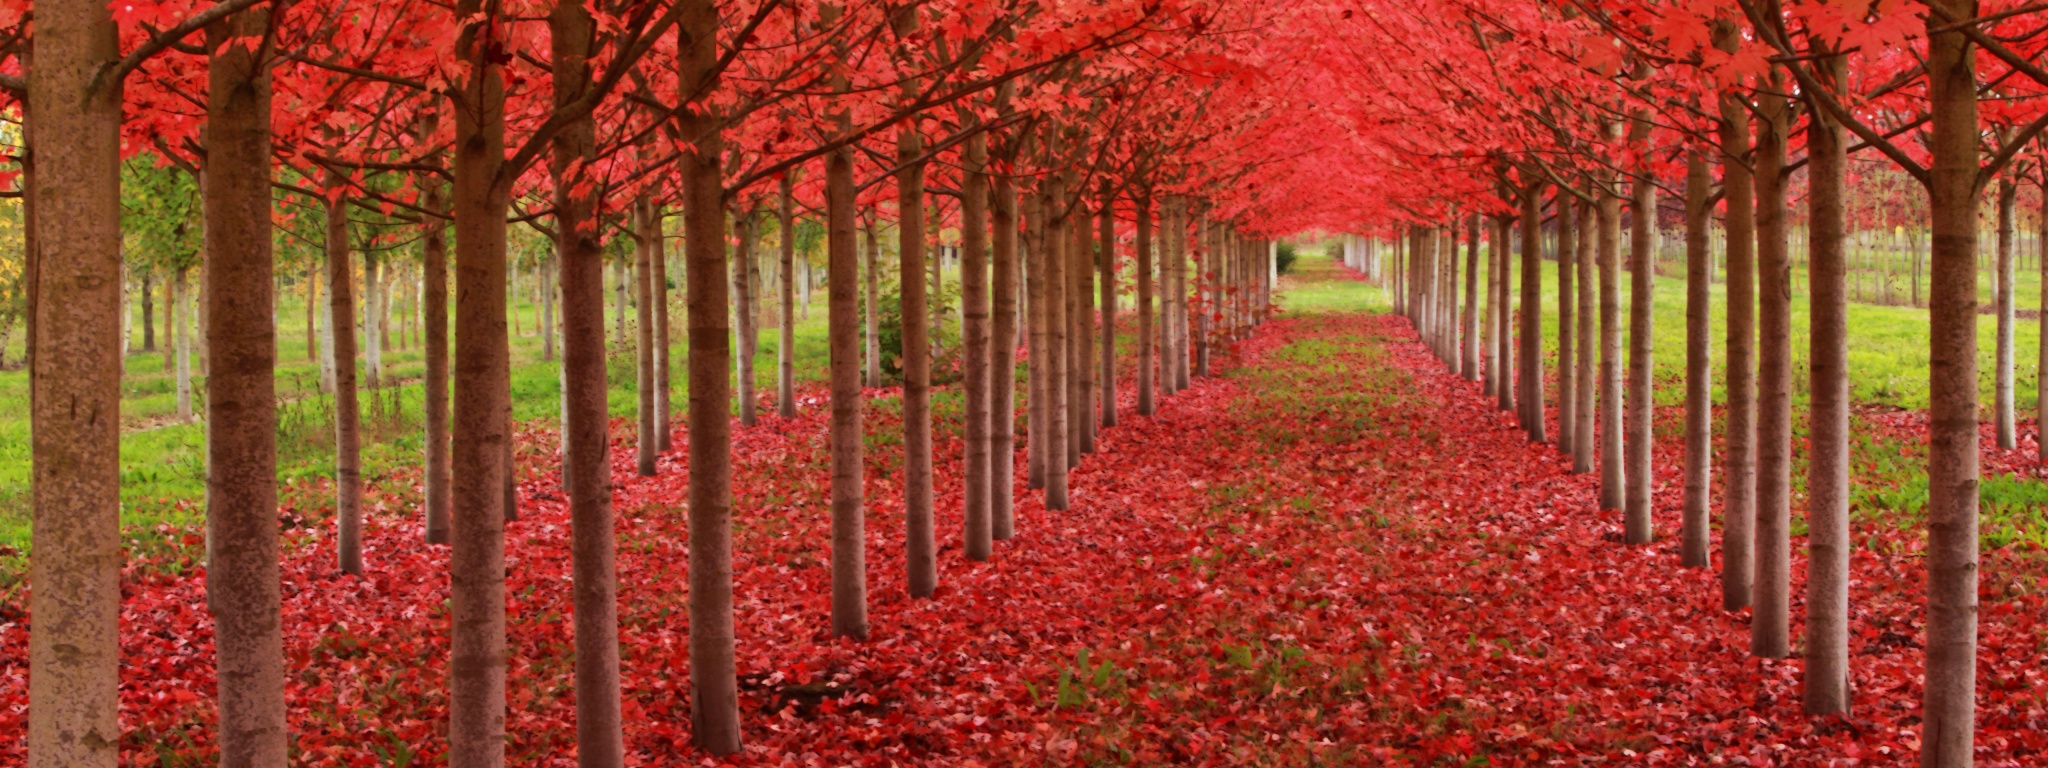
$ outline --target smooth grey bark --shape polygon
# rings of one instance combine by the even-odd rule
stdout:
[[[1115,426],[1117,422],[1116,348],[1115,343],[1117,302],[1115,212],[1114,184],[1106,176],[1100,182],[1098,221],[1099,233],[1096,266],[1099,274],[1100,310],[1100,336],[1101,352],[1096,390],[1099,395],[1100,411],[1099,426],[1103,428]]]
[[[1785,164],[1790,107],[1783,96],[1760,97],[1754,155],[1757,221],[1758,328],[1759,332],[1755,576],[1752,592],[1752,654],[1767,658],[1782,658],[1789,655],[1791,402],[1790,316],[1791,262],[1788,246]],[[1766,89],[1781,92],[1780,76]]]
[[[1755,190],[1750,168],[1751,130],[1747,99],[1731,90],[1719,97],[1719,145],[1726,215],[1725,291],[1726,323],[1725,391],[1722,548],[1722,604],[1727,611],[1749,606],[1754,578],[1756,392],[1755,381]],[[1713,29],[1716,47],[1732,52],[1740,41],[1736,25],[1722,22]]]
[[[221,766],[280,766],[288,760],[277,507],[275,290],[270,187],[272,86],[267,61],[268,6],[240,12],[207,29],[209,93],[204,141],[210,177],[203,189],[207,331],[214,365],[207,386],[207,592],[213,612],[220,761]]]
[[[1479,284],[1480,218],[1478,214],[1469,214],[1467,218],[1467,239],[1465,270],[1465,298],[1461,321],[1463,342],[1462,348],[1464,377],[1469,381],[1478,382],[1484,378],[1482,340],[1479,334]]]
[[[1997,197],[1997,246],[1994,265],[1996,277],[1993,281],[1996,320],[1994,409],[1993,414],[1995,436],[1999,449],[2016,448],[2015,360],[2015,274],[2016,248],[2014,240],[2014,223],[2018,183],[2012,178],[2000,179]]]
[[[1622,408],[1623,382],[1622,339],[1619,302],[1620,278],[1620,202],[1618,181],[1611,175],[1601,183],[1598,193],[1598,237],[1600,368],[1598,425],[1600,484],[1600,509],[1621,510],[1625,507]]]
[[[682,135],[694,137],[694,150],[679,161],[684,201],[688,338],[688,441],[690,684],[693,738],[698,748],[716,756],[741,750],[733,612],[731,415],[732,330],[729,326],[725,245],[724,200],[720,163],[724,156],[722,117],[707,100],[690,103],[678,120]],[[709,94],[717,89],[720,10],[715,0],[679,0],[676,49],[687,53],[678,57],[679,91],[683,94]]]
[[[964,396],[963,547],[966,558],[973,561],[986,561],[992,554],[993,531],[991,513],[990,355],[988,261],[988,209],[989,183],[986,132],[978,132],[969,138],[963,154],[961,197],[961,246],[959,263],[961,275]]]
[[[346,198],[341,192],[347,183],[338,170],[329,170],[326,180],[332,199],[327,201],[325,246],[329,269],[330,299],[329,322],[334,331],[330,350],[335,363],[335,479],[338,568],[345,574],[361,575],[362,480],[360,458],[360,411],[357,388],[355,314]]]
[[[1140,416],[1150,416],[1155,412],[1154,391],[1154,329],[1153,306],[1154,295],[1152,240],[1152,208],[1149,192],[1141,190],[1134,197],[1137,232],[1136,248],[1137,334],[1138,349],[1136,363],[1137,411]]]
[[[1554,204],[1557,219],[1558,329],[1558,427],[1557,445],[1560,453],[1569,456],[1574,454],[1574,447],[1579,437],[1576,433],[1577,379],[1574,353],[1575,291],[1573,267],[1576,259],[1578,230],[1573,215],[1575,206],[1564,186],[1560,184]]]
[[[1973,0],[1931,0],[1927,20],[1928,54],[1925,66],[1929,83],[1931,128],[1929,182],[1932,234],[1930,281],[1930,424],[1928,523],[1928,608],[1926,684],[1924,690],[1921,763],[1924,768],[1963,768],[1973,761],[1979,572],[1979,457],[1976,284],[1972,262],[1975,253],[1980,139],[1974,45],[1949,19],[1971,19],[1978,8]]]
[[[1688,151],[1685,196],[1686,228],[1686,425],[1683,485],[1684,489],[1681,534],[1681,565],[1685,567],[1707,567],[1710,563],[1710,538],[1712,435],[1711,298],[1712,256],[1708,247],[1711,222],[1711,170],[1704,152],[1696,148]]]
[[[1596,408],[1595,399],[1597,370],[1595,356],[1596,339],[1595,256],[1595,240],[1605,229],[1603,208],[1580,201],[1575,219],[1578,231],[1576,261],[1575,361],[1575,392],[1572,463],[1572,472],[1583,474],[1593,471],[1597,441],[1595,431]]]
[[[1847,159],[1844,128],[1823,108],[1812,109],[1807,130],[1810,311],[1807,504],[1808,554],[1804,661],[1802,700],[1808,715],[1830,715],[1849,710],[1849,591],[1850,525],[1848,336],[1844,193]],[[1814,63],[1815,71],[1835,86],[1846,82],[1846,59],[1833,55]]]
[[[778,325],[777,409],[779,418],[790,419],[797,417],[797,405],[794,392],[795,319],[795,250],[793,174],[785,173],[781,181],[778,200],[779,256],[777,279],[779,296]]]
[[[991,535],[994,540],[1007,540],[1014,535],[1015,414],[1016,353],[1018,330],[1018,228],[1017,195],[1009,174],[997,174],[992,192],[993,326],[991,337],[990,391],[991,421],[990,453]]]
[[[1547,441],[1542,363],[1541,302],[1541,198],[1542,182],[1532,181],[1524,186],[1522,204],[1522,228],[1519,321],[1519,359],[1517,363],[1518,394],[1524,430],[1530,440],[1538,443]]]
[[[1633,182],[1631,201],[1631,281],[1627,394],[1625,398],[1626,434],[1624,438],[1625,465],[1624,512],[1624,540],[1631,544],[1648,544],[1654,539],[1651,487],[1653,478],[1651,467],[1654,370],[1653,308],[1657,241],[1656,190],[1653,179],[1638,177]],[[1641,122],[1637,142],[1647,141],[1647,121]]]

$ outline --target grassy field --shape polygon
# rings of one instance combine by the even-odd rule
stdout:
[[[1929,367],[1927,310],[1913,307],[1850,304],[1848,312],[1849,333],[1848,348],[1853,398],[1860,403],[1911,409],[1926,408]],[[1659,404],[1681,404],[1684,357],[1685,285],[1682,276],[1658,276],[1653,320]],[[2015,391],[2022,418],[2031,411],[2040,377],[2036,362],[2040,339],[2038,320],[2022,318],[2015,325]],[[1792,350],[1795,398],[1803,408],[1807,383],[1804,376],[1809,347],[1805,275],[1795,273],[1792,303]],[[1988,415],[1994,393],[1996,325],[1994,317],[1980,314],[1978,327],[1981,399]],[[1557,264],[1545,260],[1541,276],[1546,365],[1552,371],[1556,364]],[[1710,293],[1715,382],[1724,382],[1726,310],[1725,284],[1714,284]],[[1343,292],[1319,285],[1306,295],[1289,293],[1288,307],[1312,306],[1336,309],[1366,309],[1360,299],[1346,298]],[[2020,294],[2038,297],[2038,276],[2014,280]],[[1630,292],[1627,271],[1621,278],[1621,311],[1625,323]],[[1375,307],[1390,307],[1383,291],[1371,300]],[[1304,250],[1320,254],[1324,243],[1305,244]],[[2017,306],[2031,310],[2038,302],[2020,299]],[[1480,282],[1483,289],[1486,276],[1482,248]],[[1311,265],[1322,260],[1311,254],[1303,260]],[[1716,387],[1715,400],[1722,401],[1725,393]],[[1511,272],[1512,279],[1519,280],[1519,268]]]
[[[122,513],[124,528],[196,519],[204,489],[204,424],[176,421],[175,378],[160,352],[141,352],[139,323],[123,382]],[[319,369],[307,353],[303,293],[290,293],[282,298],[278,372],[280,476],[287,481],[332,474],[332,399],[319,395]],[[419,463],[423,445],[424,352],[417,347],[384,351],[387,387],[361,391],[365,480],[374,483],[393,467]],[[28,378],[24,370],[0,372],[0,559],[21,553],[29,540],[30,436],[28,417]],[[557,362],[541,360],[542,343],[533,326],[533,306],[521,300],[513,306],[521,315],[521,333],[512,337],[512,396],[516,418],[523,421],[558,417],[560,382]],[[800,319],[795,330],[798,382],[822,381],[826,371],[825,296],[815,293],[809,319]],[[609,399],[614,416],[631,416],[637,404],[634,355],[630,346],[612,353]],[[755,378],[761,391],[774,392],[778,334],[769,324],[763,328]],[[672,369],[675,409],[683,408],[686,376],[682,362],[685,349],[677,332]],[[194,410],[203,409],[204,381],[194,362]]]

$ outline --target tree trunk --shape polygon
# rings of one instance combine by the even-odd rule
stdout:
[[[1569,198],[1569,194],[1561,184],[1555,197],[1554,206],[1557,218],[1558,346],[1558,429],[1557,444],[1560,454],[1572,456],[1579,437],[1575,432],[1577,396],[1574,360],[1574,310],[1575,292],[1573,268],[1577,250],[1577,230],[1573,216],[1575,205]]]
[[[1100,428],[1116,426],[1116,357],[1115,338],[1117,305],[1115,207],[1114,184],[1106,177],[1099,181],[1098,238],[1097,269],[1099,273],[1101,359],[1099,363],[1099,380]]]
[[[758,239],[756,211],[750,209],[743,211],[735,209],[731,215],[737,232],[737,243],[732,252],[732,263],[730,275],[731,311],[735,321],[737,355],[736,363],[738,419],[742,426],[751,426],[757,423],[755,384],[756,348],[753,343],[757,337],[755,326],[758,316],[754,300],[755,295],[752,265],[756,258],[754,249]]]
[[[827,306],[829,373],[831,396],[829,437],[831,457],[831,623],[834,636],[864,639],[868,633],[864,503],[861,292],[853,148],[843,146],[825,155],[827,238]],[[871,225],[868,232],[868,374],[871,379],[877,366],[872,348],[874,321],[874,237]],[[820,6],[828,24],[837,21],[841,12],[837,6]],[[834,75],[833,87],[843,90],[848,87],[845,78]],[[845,115],[834,115],[842,128],[848,123]]]
[[[190,422],[194,416],[191,373],[192,321],[192,303],[188,287],[188,268],[179,266],[174,273],[172,284],[172,301],[175,308],[172,330],[175,363],[174,368],[177,419],[181,422]]]
[[[791,420],[797,416],[797,405],[794,392],[795,318],[795,270],[793,176],[785,172],[780,187],[778,214],[780,237],[778,283],[779,294],[778,333],[778,388],[777,395],[778,417]]]
[[[357,389],[355,307],[345,192],[346,179],[337,171],[330,170],[327,177],[326,254],[329,268],[330,302],[329,324],[334,333],[330,347],[335,363],[335,479],[338,562],[341,572],[361,576],[362,483],[360,457],[360,413]]]
[[[2038,306],[2037,319],[2038,325],[2036,415],[2036,430],[2037,458],[2048,463],[2048,191],[2042,194],[2042,206],[2038,219],[2040,229],[2037,246],[2036,268],[2040,275],[2039,286],[2041,294]],[[2048,184],[2044,184],[2044,189],[2048,189]]]
[[[721,160],[725,157],[720,117],[706,99],[688,105],[679,119],[682,136],[694,136],[694,152],[679,161],[685,206],[689,407],[688,414],[690,643],[692,730],[696,746],[716,756],[740,751],[732,590],[731,526],[732,506],[730,402],[731,331],[729,327]],[[679,13],[677,50],[689,52],[679,58],[679,91],[684,94],[710,94],[717,84],[719,6],[712,0],[685,0]]]
[[[1504,248],[1500,219],[1495,218],[1489,234],[1490,240],[1487,251],[1487,269],[1484,319],[1484,338],[1480,340],[1481,354],[1484,358],[1483,390],[1488,397],[1499,397],[1502,387],[1501,357],[1499,353],[1501,334],[1501,308],[1499,304],[1499,284],[1501,280],[1501,254]]]
[[[1628,544],[1649,544],[1654,538],[1651,488],[1653,477],[1651,466],[1654,371],[1653,307],[1658,241],[1656,188],[1652,179],[1637,177],[1632,185],[1630,241],[1631,275],[1628,391],[1624,399],[1627,426],[1623,442],[1625,455],[1624,538]],[[1634,144],[1646,148],[1649,123],[1642,117],[1636,123]]]
[[[1595,425],[1597,412],[1595,400],[1597,367],[1595,357],[1596,338],[1595,259],[1595,241],[1606,232],[1605,208],[1580,201],[1575,218],[1577,231],[1576,276],[1575,342],[1573,428],[1572,472],[1581,474],[1593,471],[1597,439]]]
[[[990,386],[991,537],[996,540],[1007,540],[1014,535],[1015,406],[1016,344],[1017,332],[1018,220],[1016,192],[1009,174],[997,174],[994,179],[992,206],[993,313],[991,341]]]
[[[155,337],[154,302],[154,270],[142,270],[142,282],[139,292],[143,344],[142,352],[154,352],[157,348]],[[311,327],[309,324],[309,346],[312,341],[310,334]]]
[[[643,477],[656,476],[659,451],[656,420],[655,321],[653,314],[653,263],[657,257],[659,231],[651,193],[642,193],[633,201],[632,220],[634,247],[634,283],[637,294],[636,385],[636,472]],[[601,245],[598,252],[599,275],[599,345],[602,341]],[[610,474],[607,466],[592,466],[591,470]],[[566,265],[568,251],[562,251]]]
[[[1175,196],[1173,210],[1173,222],[1170,228],[1170,247],[1168,252],[1171,275],[1172,332],[1173,338],[1174,392],[1185,390],[1190,387],[1190,354],[1189,287],[1187,283],[1188,243],[1191,216],[1185,197]]]
[[[993,535],[990,505],[990,406],[988,252],[988,213],[987,134],[979,131],[968,139],[963,156],[961,195],[961,246],[960,257],[963,354],[964,440],[964,524],[963,547],[968,560],[985,561],[991,556]]]
[[[1977,3],[1964,0],[1933,0],[1936,12],[1928,14],[1928,76],[1931,105],[1930,184],[1932,239],[1929,297],[1931,366],[1928,525],[1928,597],[1927,658],[1921,762],[1925,768],[1961,768],[1972,763],[1978,607],[1978,512],[1979,456],[1976,287],[1971,261],[1975,253],[1979,150],[1979,128],[1973,44],[1942,17],[1974,18]]]
[[[874,221],[870,219],[865,227],[866,253],[865,276],[865,386],[882,387],[880,361],[879,326],[879,275],[880,249]]]
[[[288,757],[280,587],[276,468],[275,305],[270,209],[271,83],[260,39],[269,26],[268,7],[241,12],[208,29],[210,99],[205,140],[211,179],[203,191],[209,348],[219,354],[207,391],[207,486],[208,596],[214,615],[221,765],[227,766],[283,765]]]
[[[319,265],[310,263],[305,267],[305,323],[307,360],[317,363],[324,358],[321,353],[323,349],[320,339],[317,305],[319,294]],[[323,391],[327,388],[324,379],[322,385]],[[321,372],[325,373],[324,365]]]
[[[1750,166],[1751,136],[1749,106],[1745,98],[1731,91],[1720,96],[1718,129],[1726,215],[1725,293],[1726,331],[1723,518],[1722,529],[1722,593],[1724,609],[1733,611],[1749,605],[1753,587],[1756,465],[1755,306],[1755,191]],[[1716,46],[1725,51],[1733,51],[1739,40],[1735,24],[1717,24],[1713,31]]]
[[[619,768],[624,762],[621,708],[615,539],[610,456],[607,361],[603,324],[603,251],[597,181],[588,170],[596,160],[596,124],[587,111],[552,136],[549,161],[554,191],[556,245],[562,281],[564,331],[563,370],[567,430],[562,439],[568,466],[565,476],[569,501],[577,757],[580,768]],[[571,109],[593,87],[590,62],[596,23],[587,7],[578,2],[557,2],[549,13],[554,107],[557,115]],[[650,261],[657,244],[651,198],[642,194],[635,202],[637,289],[641,475],[653,474],[651,431],[652,318]]]
[[[1047,183],[1042,181],[1022,195],[1026,228],[1026,316],[1027,428],[1027,489],[1046,489],[1049,474],[1046,460],[1050,418],[1047,405],[1051,397],[1048,387],[1050,376],[1048,341],[1048,314],[1044,302],[1047,291],[1045,282],[1047,271],[1045,255],[1050,246],[1046,233],[1047,208],[1042,204]]]
[[[1620,225],[1621,215],[1618,179],[1610,172],[1600,183],[1598,194],[1599,217],[1598,250],[1599,267],[1600,359],[1599,424],[1600,506],[1601,510],[1621,510],[1625,507],[1624,478],[1622,398],[1623,392],[1622,344],[1619,309]]]
[[[555,360],[555,344],[557,331],[555,320],[558,310],[554,301],[558,291],[556,280],[561,268],[561,259],[558,252],[554,257],[539,265],[536,270],[539,286],[539,299],[538,326],[542,344],[541,359],[545,361]]]
[[[1846,178],[1846,152],[1843,127],[1815,104],[1807,130],[1810,318],[1807,505],[1808,551],[1803,691],[1804,710],[1810,715],[1845,713],[1849,707],[1848,589],[1850,548],[1849,501],[1849,404],[1844,189]],[[1846,60],[1838,55],[1815,62],[1814,70],[1836,87],[1846,82]]]
[[[1499,274],[1494,286],[1494,349],[1499,370],[1495,394],[1501,410],[1516,414],[1517,390],[1512,332],[1514,317],[1509,295],[1512,282],[1512,247],[1508,217],[1501,217],[1496,220],[1493,266]]]
[[[428,544],[447,544],[450,540],[450,475],[448,301],[446,250],[447,220],[438,216],[426,216],[422,264],[424,284],[425,366],[424,398],[425,424],[424,498],[426,539]],[[423,203],[431,212],[445,211],[444,188],[439,180],[430,177],[419,180],[424,190]]]
[[[672,350],[668,268],[669,263],[665,232],[665,217],[660,206],[656,204],[653,231],[656,236],[653,267],[654,271],[653,283],[655,328],[655,425],[658,451],[664,452],[673,451],[672,402],[672,375],[671,362]]]
[[[623,350],[628,344],[627,325],[627,313],[630,303],[629,291],[628,262],[622,259],[612,262],[613,282],[614,336],[613,347]]]
[[[1753,587],[1752,654],[1768,658],[1784,658],[1789,652],[1789,522],[1791,445],[1790,422],[1790,267],[1786,215],[1786,185],[1781,172],[1785,164],[1789,107],[1784,97],[1759,98],[1755,156],[1758,257],[1759,349],[1756,514],[1756,579]]]
[[[1468,381],[1481,382],[1486,376],[1485,365],[1481,362],[1484,355],[1483,342],[1479,329],[1479,312],[1481,301],[1479,294],[1479,254],[1481,241],[1480,218],[1479,214],[1469,214],[1466,221],[1466,252],[1464,286],[1465,296],[1461,320],[1463,341],[1461,350],[1464,375]],[[1361,253],[1359,257],[1362,264],[1364,257]],[[1569,360],[1568,354],[1560,359]]]
[[[913,122],[899,127],[897,152],[898,170],[900,316],[902,344],[900,356],[904,380],[902,402],[904,466],[903,493],[906,533],[906,585],[911,598],[931,597],[937,586],[936,545],[932,512],[933,485],[931,443],[929,310],[926,289],[926,243],[922,226],[925,219],[925,175],[923,138]],[[899,35],[915,29],[916,16],[905,12],[897,21]],[[906,81],[906,92],[914,87],[915,79]]]
[[[1069,298],[1069,316],[1073,361],[1072,394],[1070,418],[1071,433],[1069,467],[1078,466],[1080,457],[1095,452],[1098,387],[1096,364],[1095,267],[1097,260],[1094,246],[1089,235],[1089,220],[1085,188],[1078,180],[1072,187],[1072,215],[1068,222],[1072,248],[1068,274],[1071,279]]]
[[[22,62],[30,82],[23,126],[62,140],[35,145],[33,165],[25,163],[24,206],[33,457],[32,575],[28,728],[30,767],[115,766],[119,750],[119,633],[121,552],[119,438],[120,376],[118,311],[121,252],[119,181],[121,90],[118,83],[97,85],[98,76],[121,59],[116,27],[102,3],[61,3],[38,9],[34,67]]]
[[[1686,230],[1686,420],[1683,509],[1681,531],[1681,565],[1685,567],[1707,567],[1710,563],[1710,490],[1712,435],[1711,305],[1710,290],[1712,260],[1708,238],[1712,215],[1710,199],[1712,175],[1704,152],[1696,148],[1688,152],[1685,194]]]
[[[365,358],[363,385],[372,391],[381,388],[382,352],[388,341],[388,333],[385,324],[382,260],[371,251],[364,251],[364,298],[361,315]]]
[[[1541,216],[1540,195],[1543,184],[1532,181],[1525,185],[1522,206],[1522,226],[1519,330],[1520,356],[1517,367],[1524,430],[1532,442],[1547,442],[1541,343]]]
[[[504,164],[505,99],[502,68],[495,58],[501,41],[491,37],[492,25],[466,25],[456,42],[456,56],[470,67],[468,79],[454,84],[451,100],[455,119],[452,208],[455,229],[456,287],[451,494],[451,625],[449,761],[452,768],[496,768],[504,763],[506,661],[504,527],[508,510],[505,497],[511,466],[504,460],[510,446],[508,300],[505,220],[512,186]],[[460,0],[456,11],[463,17],[486,13],[482,0]]]
[[[1215,233],[1216,225],[1207,221],[1207,212],[1192,216],[1196,240],[1193,256],[1196,282],[1193,288],[1196,305],[1189,310],[1194,319],[1192,328],[1194,376],[1207,377],[1209,373],[1210,340],[1213,312],[1210,290],[1211,277],[1208,264],[1216,243]],[[1401,293],[1397,289],[1393,293],[1397,314],[1401,312]]]
[[[1153,306],[1154,295],[1151,206],[1149,191],[1141,190],[1134,198],[1137,226],[1136,255],[1137,325],[1137,413],[1142,416],[1150,416],[1155,412],[1154,393],[1154,329]]]
[[[1065,184],[1056,175],[1041,196],[1040,203],[1046,222],[1043,232],[1040,264],[1044,272],[1039,291],[1043,314],[1046,385],[1044,455],[1044,507],[1049,510],[1065,510],[1068,506],[1069,429],[1068,410],[1069,389],[1065,383],[1070,373],[1066,303],[1067,242],[1064,219],[1058,211],[1065,201]],[[1058,155],[1055,147],[1050,154]]]
[[[2016,247],[2014,241],[2014,218],[2018,183],[2009,177],[2000,181],[1997,198],[1998,224],[1994,288],[1996,320],[1994,429],[1998,448],[2008,450],[2016,447],[2015,364],[2014,360]]]

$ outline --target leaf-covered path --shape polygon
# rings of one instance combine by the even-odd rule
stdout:
[[[905,598],[893,399],[869,409],[869,544],[873,635],[864,643],[829,639],[825,412],[814,399],[799,418],[736,431],[736,598],[746,764],[822,765],[1210,764],[1231,765],[1811,764],[1832,760],[1888,765],[1910,759],[1918,709],[1920,571],[1913,537],[1895,529],[1860,532],[1854,596],[1855,717],[1814,721],[1799,714],[1796,664],[1749,660],[1744,615],[1719,611],[1713,573],[1675,567],[1676,478],[1659,478],[1661,543],[1636,549],[1619,544],[1617,515],[1595,511],[1593,478],[1573,475],[1550,447],[1530,444],[1476,387],[1444,372],[1398,317],[1333,312],[1276,319],[1233,351],[1222,375],[1168,399],[1154,418],[1126,415],[1073,475],[1073,511],[1050,514],[1022,493],[1017,534],[985,565],[960,555],[958,399],[940,401],[941,589],[934,601]],[[285,614],[294,746],[303,764],[381,765],[436,759],[446,737],[446,548],[422,545],[409,480],[378,488],[365,579],[335,578],[323,524],[301,531],[287,563]],[[645,765],[693,763],[688,738],[683,445],[666,457],[659,478],[634,478],[629,441],[617,453],[623,667],[628,748]],[[169,531],[170,548],[130,568],[125,613],[124,727],[130,762],[212,758],[212,652],[201,577],[190,570],[198,537]],[[567,519],[551,470],[526,483],[526,516],[510,526],[511,760],[520,765],[573,763]],[[2029,765],[2048,750],[2041,679],[2044,657],[2039,559],[1988,558],[1979,765]],[[19,601],[0,614],[0,733],[23,727],[27,622]],[[522,461],[532,471],[552,467],[552,434],[527,433]],[[1676,467],[1676,444],[1659,446],[1659,467]],[[8,739],[0,763],[18,763],[20,742]]]

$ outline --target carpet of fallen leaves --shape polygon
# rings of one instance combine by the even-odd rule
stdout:
[[[747,750],[729,763],[759,765],[964,765],[1185,764],[1224,765],[1892,765],[1913,759],[1920,689],[1921,535],[1892,526],[1864,526],[1854,564],[1854,716],[1813,719],[1799,713],[1799,662],[1748,659],[1746,614],[1720,611],[1714,571],[1677,568],[1678,432],[1660,429],[1657,545],[1621,546],[1616,513],[1595,510],[1594,478],[1573,474],[1551,447],[1529,444],[1473,385],[1444,372],[1398,317],[1321,314],[1276,320],[1232,351],[1226,376],[1202,381],[1142,419],[1125,391],[1122,421],[1073,475],[1073,510],[1051,514],[1020,491],[1018,534],[984,565],[960,557],[958,399],[940,400],[937,444],[943,587],[932,601],[905,598],[895,408],[883,398],[869,412],[869,559],[873,636],[864,643],[829,639],[826,409],[812,392],[800,418],[735,430],[737,645]],[[438,765],[446,711],[446,548],[422,545],[412,477],[373,487],[365,578],[336,577],[317,508],[287,551],[285,601],[291,723],[298,762],[322,765]],[[664,458],[659,478],[636,478],[623,441],[615,458],[627,744],[640,765],[713,764],[689,748],[683,446]],[[212,762],[211,643],[194,532],[163,530],[164,546],[131,556],[124,599],[124,764],[198,765]],[[567,515],[551,465],[553,434],[523,434],[524,516],[508,529],[510,637],[509,757],[516,766],[574,764]],[[1985,558],[1978,765],[2013,766],[2048,763],[2048,627],[2040,552],[2000,550]],[[0,734],[24,732],[28,618],[20,592],[0,607]],[[21,740],[0,737],[0,764],[21,762]]]

